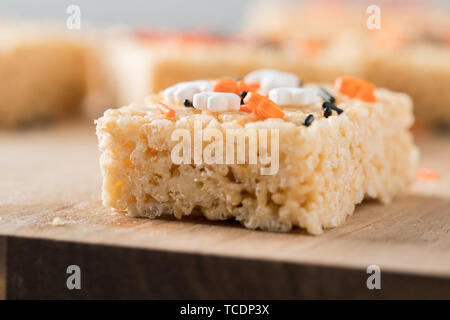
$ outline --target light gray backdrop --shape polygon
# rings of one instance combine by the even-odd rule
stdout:
[[[66,10],[69,5],[80,5],[81,11],[82,23],[86,22],[101,26],[119,24],[136,26],[143,25],[151,25],[162,28],[186,28],[207,27],[217,31],[231,31],[239,29],[243,20],[245,9],[257,0],[146,0],[28,0],[0,0],[0,22],[2,17],[6,18],[54,21],[64,25],[67,17]]]
[[[133,26],[152,25],[159,28],[181,28],[189,29],[201,27],[216,31],[234,31],[240,28],[246,11],[251,5],[260,0],[0,0],[0,23],[2,17],[9,18],[54,21],[64,26],[67,17],[66,9],[71,4],[80,6],[82,15],[82,23],[88,22],[94,25],[102,26],[118,24]],[[434,1],[449,4],[450,0],[390,0],[388,1],[415,2],[427,2]],[[372,4],[379,4],[381,0],[346,0],[358,2],[362,1]],[[295,0],[282,0],[286,2]]]

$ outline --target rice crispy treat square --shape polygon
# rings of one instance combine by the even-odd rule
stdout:
[[[227,112],[213,112],[175,104],[168,105],[173,112],[171,119],[158,111],[158,102],[162,100],[162,95],[153,95],[146,102],[106,111],[97,122],[97,132],[101,154],[100,162],[103,179],[103,205],[133,216],[153,218],[170,213],[180,219],[184,216],[199,213],[212,220],[236,219],[247,228],[286,232],[297,226],[305,229],[312,234],[321,234],[324,228],[336,227],[342,224],[364,198],[376,199],[388,204],[394,196],[404,191],[413,179],[418,153],[409,131],[413,122],[412,103],[409,96],[384,89],[375,89],[377,101],[370,103],[350,98],[338,92],[330,85],[322,85],[336,99],[335,104],[344,112],[325,116],[322,100],[302,107],[283,106],[284,117],[263,119],[256,114],[243,111]],[[227,151],[226,144],[234,145],[232,156],[237,157],[238,141],[226,135],[228,129],[237,130],[239,136],[251,135],[252,130],[258,132],[258,141],[262,140],[259,130],[266,130],[268,141],[278,135],[278,169],[270,174],[262,174],[268,165],[259,160],[252,164],[248,160],[248,144],[245,163],[194,163],[195,145],[191,145],[189,163],[174,163],[172,153],[179,141],[173,141],[172,136],[177,129],[187,130],[193,138],[201,130],[215,129],[222,133],[223,151]],[[258,144],[258,156],[265,152],[275,154],[276,148]],[[203,140],[199,147],[203,154],[213,141]],[[316,84],[305,85],[313,90],[320,90]]]

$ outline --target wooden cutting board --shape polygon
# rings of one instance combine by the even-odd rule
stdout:
[[[57,127],[0,133],[0,297],[7,298],[431,298],[450,298],[450,134],[422,133],[419,140],[422,158],[421,166],[434,169],[440,176],[436,181],[415,183],[409,191],[386,207],[373,200],[359,205],[354,215],[341,227],[327,231],[321,236],[312,236],[299,229],[283,234],[247,230],[234,222],[212,222],[197,218],[188,218],[182,221],[166,218],[155,220],[131,218],[102,207],[100,199],[101,180],[98,163],[98,153],[94,126],[85,124],[65,124]],[[66,285],[68,265],[79,265],[81,272],[81,290],[68,290]],[[381,290],[369,290],[365,282],[370,275],[365,270],[370,265],[378,265],[381,270]]]

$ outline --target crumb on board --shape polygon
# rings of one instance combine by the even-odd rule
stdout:
[[[432,169],[423,167],[424,168],[419,168],[416,173],[416,178],[418,181],[429,182],[437,180],[439,177],[439,175],[433,170]]]
[[[62,226],[66,223],[59,217],[55,217],[52,221],[52,225],[55,226]]]

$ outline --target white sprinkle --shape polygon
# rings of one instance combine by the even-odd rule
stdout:
[[[213,95],[217,93],[214,92],[205,92],[201,93],[198,93],[194,95],[193,100],[193,104],[194,108],[201,109],[206,109],[207,107],[208,102],[208,98]]]
[[[316,102],[320,100],[318,93],[314,90],[309,88],[300,88],[284,87],[276,88],[269,91],[269,99],[278,104],[284,106],[300,106],[309,105]]]
[[[211,92],[196,93],[193,98],[193,106],[198,109],[207,109],[214,112],[239,111],[240,107],[240,97],[233,93]]]
[[[248,83],[260,83],[260,93],[265,94],[270,90],[274,88],[283,87],[298,87],[300,83],[300,79],[296,75],[292,73],[284,72],[273,69],[262,69],[251,72],[245,76],[244,81]]]
[[[212,86],[211,81],[205,80],[199,80],[197,81],[181,82],[174,85],[164,90],[164,98],[166,102],[171,103],[183,103],[187,99],[192,101],[194,94],[198,93],[212,90]]]

